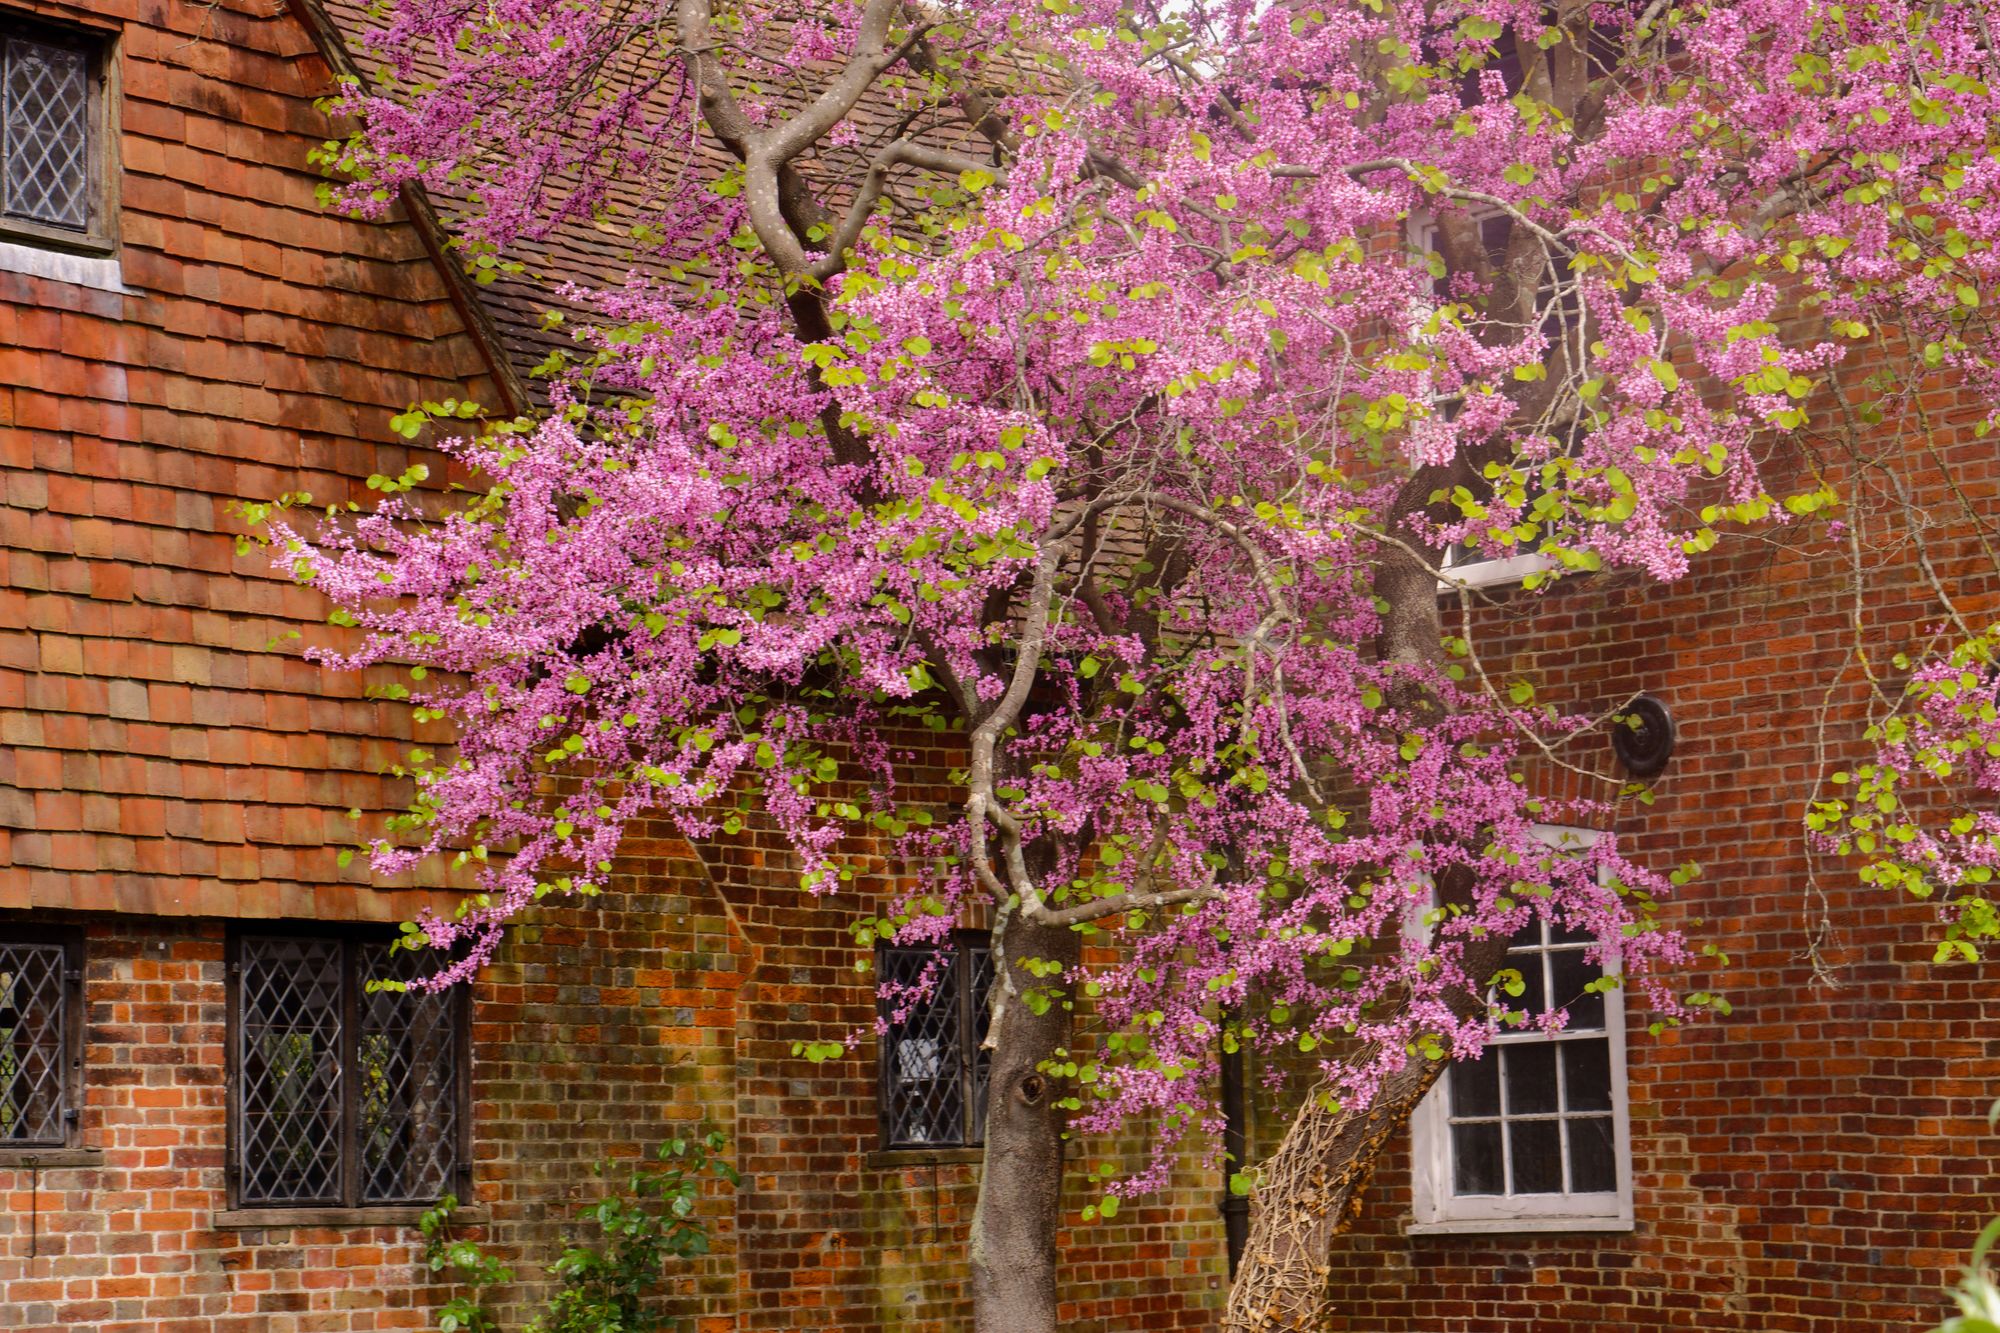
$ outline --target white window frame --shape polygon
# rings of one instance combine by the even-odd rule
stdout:
[[[1447,547],[1441,563],[1442,575],[1438,583],[1439,593],[1451,593],[1461,588],[1477,589],[1521,583],[1528,575],[1553,570],[1557,564],[1554,558],[1538,550],[1530,550],[1504,557],[1484,557],[1462,561],[1454,560],[1454,551]],[[1426,210],[1414,210],[1406,217],[1406,233],[1413,260],[1419,260],[1436,250],[1437,228],[1435,218]],[[1475,222],[1499,215],[1497,210],[1475,211]]]
[[[1449,1067],[1411,1115],[1413,1217],[1405,1232],[1412,1235],[1449,1234],[1631,1231],[1634,1217],[1623,985],[1604,991],[1604,1034],[1609,1051],[1616,1190],[1604,1193],[1458,1196],[1452,1192],[1452,1147],[1449,1106]],[[1600,835],[1594,830],[1540,825],[1535,834],[1555,848],[1589,848]],[[1506,1031],[1492,1038],[1492,1046],[1563,1040],[1537,1031]],[[1607,956],[1602,967],[1607,977],[1621,974],[1618,958]]]
[[[1528,575],[1548,571],[1557,567],[1554,558],[1539,550],[1525,552],[1510,556],[1473,559],[1461,563],[1453,559],[1454,551],[1447,549],[1443,560],[1439,588],[1441,592],[1451,592],[1461,588],[1476,589],[1521,583]]]

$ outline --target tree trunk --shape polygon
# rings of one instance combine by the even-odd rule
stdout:
[[[1384,1150],[1446,1067],[1443,1062],[1418,1058],[1384,1081],[1372,1105],[1357,1113],[1327,1109],[1323,1083],[1309,1092],[1275,1154],[1261,1165],[1261,1177],[1253,1200],[1249,1244],[1231,1292],[1223,1325],[1225,1333],[1269,1333],[1320,1328],[1328,1312],[1327,1284],[1331,1244],[1359,1214],[1363,1195]],[[1466,948],[1465,967],[1470,976],[1485,976],[1504,966],[1509,940],[1494,939]],[[1483,995],[1455,997],[1451,1007],[1469,1009],[1486,1004]]]
[[[1320,1328],[1326,1315],[1330,1246],[1358,1213],[1364,1190],[1389,1139],[1404,1123],[1442,1069],[1437,1062],[1419,1060],[1385,1082],[1376,1102],[1358,1115],[1326,1109],[1324,1084],[1310,1091],[1275,1154],[1264,1163],[1252,1208],[1250,1237],[1225,1313],[1224,1333],[1259,1333]]]
[[[1325,1084],[1310,1090],[1275,1154],[1263,1164],[1252,1206],[1251,1233],[1225,1313],[1224,1333],[1267,1333],[1318,1328],[1326,1318],[1331,1244],[1352,1223],[1381,1154],[1444,1069],[1441,1062],[1418,1059],[1385,1081],[1370,1106],[1357,1114],[1327,1108]],[[1437,576],[1400,549],[1386,548],[1374,572],[1373,588],[1384,609],[1377,647],[1381,662],[1408,667],[1435,667],[1443,657]],[[1452,469],[1424,468],[1403,484],[1390,513],[1390,529],[1417,550],[1428,550],[1425,538],[1408,525]],[[1464,960],[1468,976],[1485,976],[1503,966],[1508,941],[1500,940],[1469,947]],[[1394,705],[1415,714],[1438,705],[1414,680],[1391,684]],[[1484,994],[1456,997],[1452,1007],[1470,1010],[1485,1004]]]
[[[975,1328],[981,1333],[1057,1333],[1057,1231],[1059,1227],[1065,1121],[1057,1082],[1037,1067],[1067,1045],[1074,1025],[1071,1012],[1059,1001],[1037,1016],[1018,994],[1006,1001],[991,1036],[992,1060],[985,1126],[985,1160],[972,1227],[970,1255]],[[998,937],[1017,992],[1039,984],[1019,964],[1030,957],[1074,964],[1079,954],[1079,936],[1070,929],[1030,926],[1014,916]]]

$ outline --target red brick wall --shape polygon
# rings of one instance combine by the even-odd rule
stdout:
[[[211,1212],[223,1206],[225,1131],[223,1068],[225,1034],[223,929],[215,923],[97,922],[88,929],[85,975],[86,1030],[83,1144],[102,1151],[102,1166],[27,1170],[0,1160],[0,1306],[10,1330],[376,1330],[425,1327],[411,1278],[409,1232],[402,1228],[283,1229],[264,1232],[211,1230]]]
[[[1610,1235],[1404,1237],[1410,1211],[1407,1152],[1399,1146],[1353,1234],[1336,1248],[1334,1281],[1342,1333],[1566,1333],[1608,1329],[1855,1333],[1934,1326],[1972,1238],[2000,1200],[2000,1143],[1984,1116],[2000,1089],[2000,984],[1991,965],[1934,965],[1935,921],[1928,908],[1858,885],[1850,869],[1822,862],[1831,978],[1819,983],[1803,955],[1816,918],[1800,821],[1817,771],[1814,719],[1843,656],[1853,592],[1837,545],[1817,527],[1734,544],[1698,576],[1666,592],[1635,580],[1577,579],[1544,598],[1517,597],[1491,619],[1490,668],[1547,682],[1542,697],[1603,708],[1644,689],[1667,701],[1680,724],[1680,743],[1651,810],[1633,806],[1616,825],[1642,857],[1664,870],[1690,858],[1704,867],[1673,912],[1699,939],[1719,944],[1731,961],[1691,981],[1723,990],[1735,1010],[1653,1039],[1637,1011],[1627,1017],[1637,1228]],[[1900,688],[1890,655],[1915,645],[1940,614],[1922,586],[1900,516],[1870,526],[1865,620],[1878,667]],[[1937,466],[1911,452],[1903,459],[1941,571],[1976,624],[1990,617],[2000,590]],[[1967,430],[1974,404],[1942,394],[1932,399],[1951,471],[1988,522],[2000,509],[2000,458]],[[1860,675],[1850,666],[1832,697],[1830,765],[1862,758]],[[1583,757],[1608,769],[1608,744]]]
[[[761,829],[696,850],[651,827],[626,844],[632,881],[598,908],[561,910],[517,940],[503,973],[537,967],[554,941],[597,941],[566,957],[569,975],[608,978],[651,977],[657,998],[640,986],[634,1034],[655,1023],[680,1060],[664,1074],[672,1089],[664,1118],[696,1117],[731,1134],[743,1184],[725,1206],[729,1235],[700,1280],[706,1312],[733,1314],[741,1330],[947,1330],[967,1325],[963,1256],[977,1169],[961,1162],[917,1164],[874,1156],[878,1135],[875,1050],[871,1039],[846,1058],[814,1067],[791,1052],[797,1041],[834,1041],[871,1028],[875,1011],[873,979],[858,972],[851,926],[871,905],[861,893],[815,898],[800,891],[796,869],[776,833]],[[1075,1221],[1094,1194],[1074,1169],[1066,1208],[1074,1226],[1064,1235],[1065,1327],[1081,1332],[1210,1328],[1221,1288],[1220,1178],[1191,1171],[1171,1196],[1097,1225]],[[926,736],[909,736],[894,746],[940,778],[956,757]],[[491,1059],[534,1065],[533,1039],[495,1026],[491,1039],[507,1049]],[[590,1006],[543,991],[540,1000],[591,1024]],[[1089,1144],[1073,1155],[1072,1166],[1102,1160],[1111,1145]],[[906,786],[908,800],[945,799],[949,789]],[[588,1139],[564,1147],[574,1161],[602,1149]],[[650,932],[627,971],[619,951]],[[612,994],[587,982],[563,995]],[[876,859],[872,873],[891,873],[892,865]],[[523,1011],[532,1032],[539,1008]]]
[[[857,900],[755,912],[757,891],[796,877],[748,868],[758,856],[641,837],[627,865],[634,878],[600,902],[546,911],[517,932],[473,992],[475,1206],[484,1219],[466,1230],[517,1267],[519,1282],[497,1300],[508,1329],[521,1329],[547,1290],[540,1266],[568,1235],[593,1236],[576,1209],[600,1190],[593,1163],[630,1157],[672,1135],[723,1130],[744,1180],[739,1190],[711,1189],[705,1208],[715,1252],[673,1271],[672,1304],[707,1330],[952,1330],[966,1325],[963,1255],[975,1167],[871,1162],[876,1132],[874,1051],[816,1068],[791,1055],[791,1041],[864,1027],[874,1012],[872,982],[856,973],[848,923]],[[86,917],[83,1147],[101,1152],[101,1164],[31,1171],[0,1156],[0,1309],[20,1312],[9,1328],[227,1329],[324,1333],[421,1327],[448,1290],[417,1267],[414,1226],[217,1227],[226,1194],[224,926],[219,922]],[[1064,1235],[1065,1328],[1094,1332],[1209,1328],[1220,1293],[1221,1249],[1214,1179],[1189,1171],[1174,1195]],[[1070,1215],[1094,1197],[1073,1173]]]

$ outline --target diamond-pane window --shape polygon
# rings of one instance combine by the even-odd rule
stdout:
[[[423,961],[382,941],[349,938],[242,936],[237,941],[234,1020],[233,1165],[239,1205],[353,1205],[431,1202],[461,1186],[463,1001],[459,994],[370,989],[370,981],[407,981],[423,973]]]
[[[990,1063],[982,1044],[987,1031],[992,959],[984,937],[963,933],[952,947],[882,947],[877,954],[877,976],[893,993],[879,1002],[887,1028],[881,1046],[880,1105],[883,1145],[890,1148],[971,1146],[983,1143],[986,1092]]]
[[[364,988],[356,1066],[363,1201],[371,1204],[436,1200],[452,1188],[458,1157],[459,1100],[457,1050],[457,996],[434,992],[368,991]],[[363,982],[378,980],[410,981],[424,970],[416,955],[380,944],[365,944],[360,949]]]
[[[89,55],[82,48],[9,35],[0,51],[0,154],[4,154],[4,195],[0,195],[0,210],[13,217],[81,232],[89,225],[90,168]]]
[[[0,1148],[67,1145],[78,1118],[76,1070],[79,1066],[77,996],[72,992],[79,976],[72,960],[72,946],[56,939],[15,939],[0,925]]]

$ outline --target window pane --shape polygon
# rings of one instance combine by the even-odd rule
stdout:
[[[1454,1125],[1452,1130],[1454,1194],[1462,1195],[1497,1195],[1504,1191],[1501,1125],[1491,1122]]]
[[[1585,985],[1602,977],[1602,967],[1589,961],[1581,949],[1553,951],[1549,956],[1553,987],[1553,999],[1556,1007],[1568,1007],[1570,1029],[1601,1029],[1604,1025],[1604,1000],[1601,994],[1585,991]]]
[[[1501,1050],[1506,1087],[1507,1111],[1510,1116],[1551,1113],[1558,1110],[1556,1066],[1556,1050],[1554,1044],[1542,1043],[1508,1045]]]
[[[967,1142],[983,1145],[988,1084],[990,1079],[991,1052],[983,1045],[990,1026],[990,999],[993,971],[990,949],[984,946],[966,946],[971,983],[973,1062],[972,1128]]]
[[[1544,956],[1539,950],[1517,951],[1508,954],[1506,965],[1519,971],[1524,985],[1523,994],[1517,997],[1501,993],[1497,998],[1510,1009],[1538,1016],[1547,1010],[1544,970]]]
[[[926,997],[910,1006],[902,1022],[892,1020],[884,1041],[883,1092],[887,1143],[905,1145],[955,1144],[964,1142],[963,1085],[960,1075],[960,1025],[958,971],[949,955],[934,949],[889,949],[882,952],[882,980],[902,986],[917,986],[930,974],[935,980]]]
[[[1451,1111],[1454,1116],[1497,1116],[1500,1110],[1499,1089],[1499,1056],[1489,1051],[1478,1060],[1456,1062],[1446,1074],[1450,1089]]]
[[[63,946],[51,943],[0,943],[0,1141],[8,1145],[65,1143],[68,1129],[64,1092],[67,1059]]]
[[[1608,1042],[1602,1039],[1560,1042],[1564,1066],[1566,1111],[1608,1111],[1612,1109],[1611,1071]]]
[[[341,1119],[341,944],[337,940],[247,937],[240,942],[240,1020],[238,1026],[240,1196],[241,1202],[339,1202]]]
[[[1613,1192],[1617,1188],[1613,1125],[1611,1117],[1593,1117],[1567,1121],[1570,1151],[1571,1191],[1577,1193]]]
[[[364,991],[360,998],[362,1024],[357,1049],[358,1100],[363,1202],[432,1202],[448,1191],[457,1165],[458,1071],[454,997],[450,993]],[[412,979],[429,970],[425,958],[407,951],[394,951],[385,943],[361,947],[362,982]]]
[[[80,50],[9,37],[0,56],[4,64],[4,88],[0,88],[0,119],[4,119],[4,211],[10,215],[80,230],[88,226],[88,73],[86,56]]]
[[[1512,1192],[1518,1194],[1561,1193],[1564,1186],[1559,1132],[1562,1122],[1555,1120],[1511,1121],[1508,1127],[1513,1175]]]
[[[1556,944],[1583,943],[1593,939],[1592,933],[1585,928],[1564,926],[1560,928],[1551,927],[1550,934],[1551,942]]]

